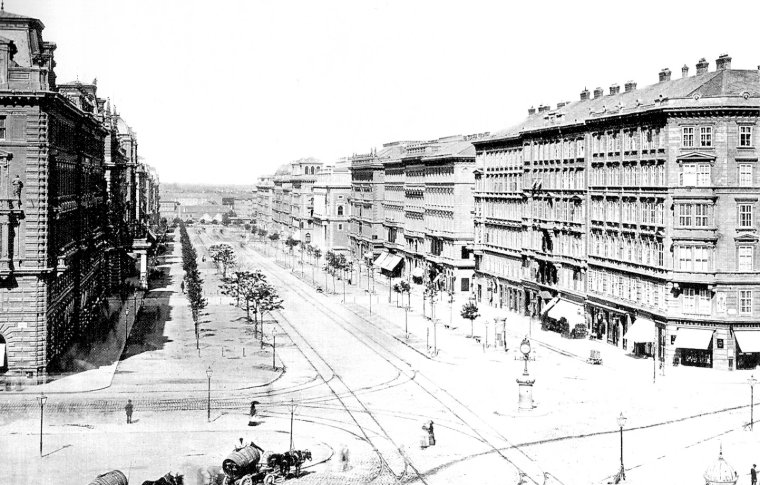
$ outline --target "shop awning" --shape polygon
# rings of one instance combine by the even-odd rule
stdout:
[[[555,297],[555,298],[551,300],[543,307],[542,312],[544,314],[546,314],[560,299],[559,297]]]
[[[740,350],[743,353],[751,353],[760,352],[760,330],[735,330],[734,334]]]
[[[553,296],[549,291],[543,290],[539,293],[539,295],[540,297],[545,300],[549,300],[553,298]]]
[[[397,255],[389,254],[385,259],[381,265],[381,269],[391,272],[395,271],[399,264],[401,263],[402,259],[401,257]]]
[[[389,255],[390,254],[386,252],[382,252],[375,260],[374,259],[373,266],[378,267],[382,267],[382,265],[385,260]]]
[[[585,322],[583,307],[577,303],[562,299],[558,300],[548,312],[547,316],[555,320],[559,320],[563,317],[567,320],[571,328],[578,324],[586,323]]]
[[[708,349],[713,334],[713,330],[705,329],[682,328],[678,329],[675,343],[675,347],[678,348],[697,349],[704,350]]]
[[[638,317],[633,324],[628,330],[624,336],[629,342],[638,343],[654,343],[656,340],[656,327],[654,322],[648,318]]]
[[[6,344],[0,344],[0,367],[4,367],[5,366]]]
[[[364,257],[365,259],[369,259],[373,258],[373,253],[368,251],[364,253]]]
[[[412,276],[417,278],[421,278],[424,276],[424,272],[423,268],[419,267],[412,269]]]

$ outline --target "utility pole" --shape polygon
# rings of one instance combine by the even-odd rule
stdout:
[[[292,397],[290,407],[291,411],[290,430],[290,450],[292,453],[293,449],[293,430],[294,416],[294,412],[297,406],[294,403]]]

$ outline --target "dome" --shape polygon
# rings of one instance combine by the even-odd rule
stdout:
[[[707,485],[735,485],[738,479],[738,474],[724,459],[722,453],[722,445],[718,460],[709,466],[705,471],[703,476]]]

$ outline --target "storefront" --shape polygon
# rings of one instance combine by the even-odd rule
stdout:
[[[636,317],[633,323],[625,334],[624,337],[630,347],[633,354],[637,356],[641,356],[652,357],[655,350],[655,343],[657,340],[657,330],[654,321],[645,317]]]
[[[592,302],[589,302],[589,311],[592,323],[591,327],[592,337],[601,340],[605,340],[610,344],[616,346],[622,346],[623,349],[627,349],[627,339],[624,338],[627,332],[629,319],[628,313],[608,306]]]
[[[760,364],[760,330],[735,330],[734,335],[736,343],[736,365],[737,369],[753,369]]]
[[[578,325],[583,327],[581,335],[585,336],[585,329],[586,325],[584,308],[581,304],[562,298],[553,298],[547,302],[545,306],[546,328],[563,334],[573,332]],[[561,326],[563,319],[567,322],[567,329]]]
[[[712,357],[713,337],[714,330],[709,329],[691,328],[679,327],[675,335],[675,339],[676,355],[674,363],[677,362],[681,365],[700,367],[712,367],[713,361]]]

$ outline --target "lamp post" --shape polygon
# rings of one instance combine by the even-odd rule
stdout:
[[[40,456],[43,456],[43,426],[44,406],[48,398],[42,392],[41,395],[36,397],[40,405],[40,444],[39,448],[40,452]]]
[[[208,378],[207,411],[207,421],[210,422],[210,414],[211,400],[210,396],[211,384],[211,379],[213,372],[210,366],[206,369],[206,374]]]
[[[524,357],[524,373],[516,379],[519,391],[518,404],[518,411],[528,411],[534,409],[532,394],[532,387],[535,382],[535,379],[531,378],[528,372],[528,362],[531,351],[531,346],[530,341],[526,335],[522,341],[519,348]]]
[[[408,339],[408,314],[409,306],[408,304],[404,307],[405,311],[405,339],[409,340]]]
[[[129,326],[128,320],[129,314],[130,312],[128,307],[127,306],[125,313],[125,351],[128,338],[128,324]]]
[[[625,471],[623,457],[623,429],[627,419],[621,412],[617,419],[618,424],[620,429],[620,470],[618,476],[618,481],[625,480]]]
[[[754,417],[753,419],[754,411],[754,386],[757,382],[757,381],[752,374],[751,376],[748,380],[749,386],[750,384],[751,394],[751,407],[750,405],[751,413],[750,426],[750,430],[753,431],[753,427]]]

